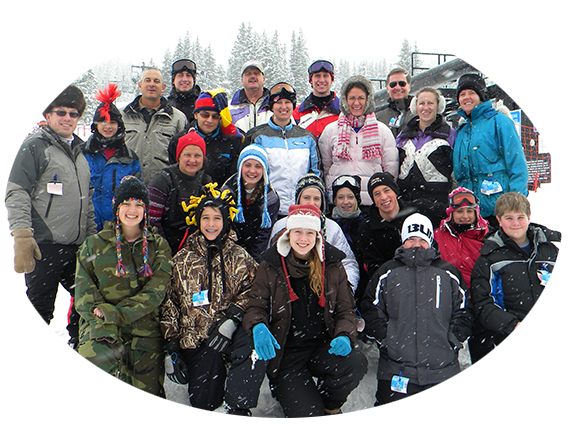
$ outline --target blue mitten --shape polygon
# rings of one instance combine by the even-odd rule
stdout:
[[[264,323],[259,323],[253,327],[252,331],[255,350],[260,360],[269,360],[275,357],[276,353],[275,348],[280,349],[281,348],[277,341]]]
[[[346,336],[338,336],[331,341],[330,346],[331,347],[328,352],[331,354],[344,357],[350,354],[351,350],[352,350],[351,343],[350,339]]]

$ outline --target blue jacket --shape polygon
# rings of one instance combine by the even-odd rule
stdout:
[[[504,192],[518,192],[527,196],[528,171],[524,151],[518,134],[513,123],[507,116],[496,111],[492,106],[491,101],[486,101],[474,108],[469,118],[462,109],[457,113],[467,120],[458,126],[453,155],[454,176],[459,185],[474,191],[480,200],[480,214],[485,218],[494,214],[494,208],[496,200]],[[494,180],[502,186],[502,192],[486,195],[481,192],[483,180]]]
[[[105,221],[113,221],[115,217],[112,212],[112,202],[115,188],[126,175],[134,175],[140,178],[141,174],[140,162],[136,154],[125,145],[120,146],[111,158],[107,159],[102,149],[92,135],[87,142],[83,151],[85,157],[89,164],[91,185],[94,189],[92,200],[94,206],[95,216],[98,231],[102,229]]]
[[[271,117],[268,122],[249,131],[245,138],[245,145],[253,142],[264,147],[268,153],[269,171],[269,181],[274,190],[278,193],[280,200],[279,215],[288,215],[289,206],[295,203],[296,186],[300,178],[307,173],[313,173],[320,176],[319,163],[319,158],[316,146],[316,139],[314,134],[298,126],[292,121],[286,126],[284,130],[273,122]]]

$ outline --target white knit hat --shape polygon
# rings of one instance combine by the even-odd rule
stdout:
[[[287,218],[287,223],[285,232],[280,236],[277,242],[277,250],[280,255],[284,257],[288,256],[291,249],[290,241],[288,235],[291,230],[297,228],[310,229],[316,231],[317,237],[315,247],[321,261],[324,261],[323,252],[323,239],[321,231],[321,211],[315,206],[311,204],[303,204],[299,205],[291,205],[289,208],[289,214]]]
[[[409,238],[414,237],[418,237],[426,241],[431,245],[433,241],[433,227],[431,221],[425,216],[419,213],[415,213],[406,218],[403,224],[401,232],[401,238],[403,244]]]

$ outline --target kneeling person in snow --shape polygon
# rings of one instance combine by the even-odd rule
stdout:
[[[402,228],[402,246],[398,248],[393,259],[387,262],[376,272],[368,285],[361,308],[365,321],[367,334],[380,342],[380,356],[377,375],[378,385],[376,396],[376,405],[381,405],[425,390],[457,374],[460,370],[458,352],[465,340],[470,336],[472,321],[472,308],[465,292],[465,281],[457,268],[440,258],[440,253],[433,245],[433,228],[428,218],[416,213],[406,218]]]

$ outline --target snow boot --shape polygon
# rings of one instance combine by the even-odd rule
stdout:
[[[492,369],[492,378],[489,385],[490,389],[490,398],[495,405],[501,405],[507,407],[510,402],[512,398],[512,386],[509,384],[505,384],[496,373]]]
[[[51,390],[51,386],[43,369],[42,365],[47,355],[47,349],[45,346],[45,338],[40,339],[32,339],[24,344],[11,345],[10,356],[12,360],[12,365],[18,377],[18,386],[19,384],[18,394],[21,394],[24,389],[26,389],[35,396],[48,396]]]

